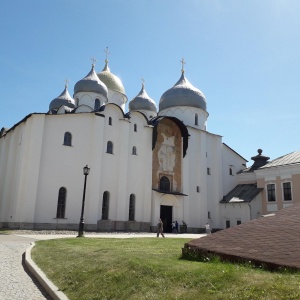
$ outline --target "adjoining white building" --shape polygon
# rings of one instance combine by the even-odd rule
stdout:
[[[226,227],[232,227],[259,217],[269,215],[279,210],[300,202],[300,150],[285,155],[268,162],[269,157],[262,155],[262,150],[258,148],[258,154],[251,158],[254,162],[252,166],[236,173],[239,184],[220,201],[221,214],[225,220]]]
[[[71,97],[66,86],[63,92],[50,103],[48,113],[32,113],[9,129],[2,129],[0,140],[0,226],[28,229],[77,229],[81,211],[83,187],[83,167],[87,165],[91,168],[87,181],[85,204],[85,228],[90,230],[109,231],[121,230],[146,231],[155,230],[159,219],[163,219],[165,231],[170,231],[172,221],[177,220],[179,224],[187,223],[188,232],[198,232],[209,221],[213,228],[225,228],[227,217],[220,200],[238,185],[236,174],[246,168],[246,160],[232,149],[222,142],[222,136],[207,132],[207,121],[208,115],[205,96],[186,79],[183,69],[179,81],[161,96],[158,112],[155,102],[146,93],[144,85],[136,97],[129,102],[129,112],[125,113],[125,105],[127,98],[122,82],[110,71],[107,60],[102,72],[96,74],[93,66],[87,76],[77,82],[74,87],[74,96]]]

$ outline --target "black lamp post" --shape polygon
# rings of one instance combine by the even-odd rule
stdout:
[[[84,215],[85,197],[86,189],[87,175],[89,174],[90,170],[90,169],[87,164],[83,169],[83,172],[85,177],[84,184],[83,196],[82,203],[81,216],[79,225],[78,236],[76,237],[81,237],[83,236],[84,224]]]

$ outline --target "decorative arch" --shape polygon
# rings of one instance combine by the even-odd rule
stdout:
[[[159,190],[168,192],[171,191],[171,183],[170,179],[166,176],[162,176],[160,179],[159,186]]]
[[[189,134],[186,126],[178,119],[174,117],[164,116],[160,116],[156,118],[152,121],[153,125],[154,125],[152,139],[152,150],[154,149],[156,144],[157,138],[157,127],[160,121],[166,118],[174,122],[178,127],[180,129],[181,135],[183,139],[183,157],[185,157],[187,149],[188,149],[188,139],[190,135]]]

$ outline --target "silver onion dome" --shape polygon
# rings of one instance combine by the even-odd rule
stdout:
[[[206,100],[204,94],[198,89],[193,86],[187,79],[184,75],[184,71],[182,71],[182,75],[176,84],[170,89],[165,92],[161,97],[159,105],[159,111],[170,107],[179,106],[188,106],[200,108],[206,111]]]
[[[156,104],[153,99],[150,98],[145,90],[144,85],[145,84],[142,84],[142,88],[138,95],[132,99],[129,103],[129,111],[148,110],[156,113],[157,112],[157,108]]]
[[[51,101],[49,106],[49,110],[53,109],[57,109],[61,106],[63,105],[68,107],[71,108],[75,108],[75,101],[70,95],[67,88],[67,85],[65,85],[65,88],[63,92],[57,97]]]
[[[117,76],[112,73],[111,72],[108,66],[108,60],[106,59],[105,63],[106,63],[104,68],[101,72],[97,73],[98,78],[106,85],[108,89],[113,91],[118,92],[126,96],[124,87],[121,81]]]
[[[92,69],[91,70],[86,76],[86,77],[80,80],[75,84],[74,89],[74,94],[78,93],[79,92],[94,92],[103,95],[106,99],[108,95],[108,90],[106,86],[98,77],[94,69],[94,65],[92,65]]]

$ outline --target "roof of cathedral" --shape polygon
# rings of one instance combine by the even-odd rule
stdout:
[[[129,111],[142,110],[147,110],[152,111],[156,113],[157,111],[157,107],[155,101],[149,97],[146,91],[145,92],[144,84],[142,84],[142,88],[138,95],[132,99],[129,103]]]
[[[250,221],[246,223],[223,230],[198,239],[193,240],[185,244],[184,250],[194,253],[200,253],[203,255],[210,253],[216,254],[228,260],[235,261],[245,261],[254,263],[261,266],[263,264],[270,268],[287,267],[300,269],[300,241],[299,237],[300,223],[300,204],[294,204],[287,208],[279,210],[273,214]],[[286,245],[294,245],[291,247]]]
[[[101,72],[97,73],[98,78],[106,85],[108,89],[113,91],[118,92],[122,94],[127,98],[125,93],[125,89],[121,81],[117,76],[112,73],[111,72],[108,66],[108,61],[106,58],[106,63],[104,68]]]
[[[67,83],[62,93],[57,97],[51,101],[49,106],[49,110],[53,109],[57,109],[61,106],[63,105],[71,108],[75,108],[75,101],[70,95],[67,88]]]
[[[257,188],[257,184],[239,184],[231,191],[225,196],[223,198],[220,202],[221,203],[233,203],[250,202],[264,189],[262,188]]]
[[[79,92],[94,92],[102,95],[106,98],[107,98],[108,92],[106,85],[99,79],[94,69],[94,65],[93,63],[91,71],[82,79],[77,82],[74,87],[74,94],[78,93]]]
[[[204,94],[198,89],[191,84],[184,75],[184,70],[182,70],[182,74],[180,78],[174,86],[170,89],[165,92],[161,97],[159,105],[159,111],[170,107],[179,106],[188,106],[200,108],[206,111],[206,100]]]

